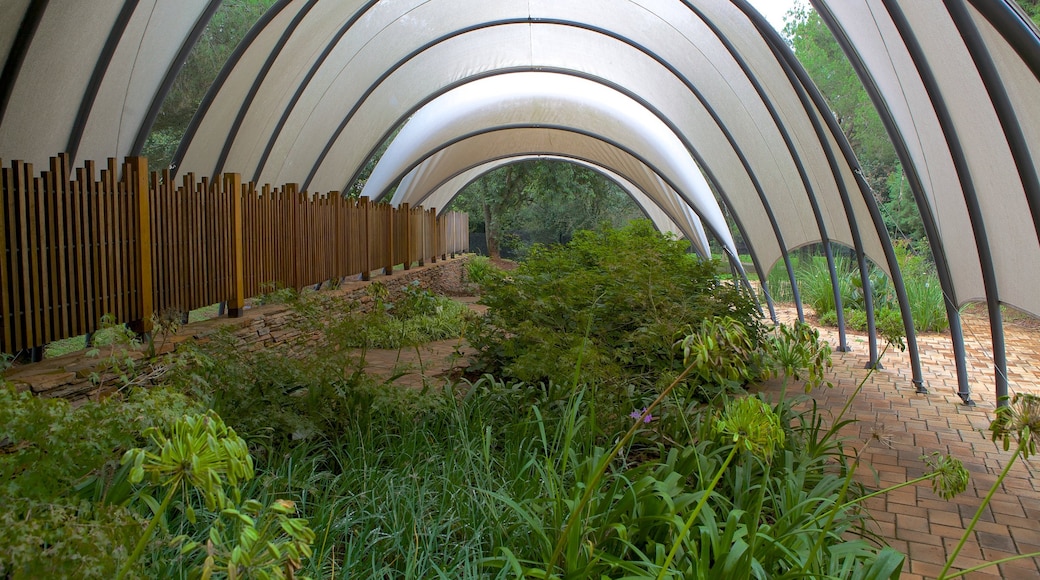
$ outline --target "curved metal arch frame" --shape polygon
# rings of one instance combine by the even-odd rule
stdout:
[[[902,38],[919,74],[934,108],[951,155],[967,208],[980,261],[992,336],[994,365],[998,405],[1007,405],[1008,386],[1006,353],[998,285],[985,225],[975,187],[975,181],[968,165],[966,154],[950,113],[926,56],[900,7],[892,0],[882,0]]]
[[[682,225],[670,211],[662,206],[659,200],[652,196],[636,183],[592,160],[560,153],[526,153],[522,154],[496,157],[462,169],[431,187],[423,188],[427,191],[416,199],[406,200],[411,205],[422,205],[435,193],[450,183],[453,179],[481,167],[481,171],[461,185],[439,209],[437,215],[442,214],[447,206],[468,186],[490,173],[507,166],[537,160],[548,160],[575,164],[593,171],[609,180],[632,197],[632,193],[627,185],[617,182],[622,178],[628,185],[637,190],[654,204],[677,228],[682,229]],[[636,203],[645,216],[653,221],[645,206]],[[391,200],[392,205],[399,203]],[[689,233],[682,231],[689,238]]]
[[[706,231],[710,232],[718,240],[725,239],[698,210],[695,203],[654,164],[624,144],[615,141],[581,128],[564,126],[556,126],[549,124],[506,124],[490,127],[485,127],[479,130],[462,134],[441,143],[430,150],[426,150],[418,156],[417,160],[402,168],[388,180],[388,184],[396,183],[425,160],[437,153],[469,138],[487,133],[512,129],[538,128],[562,131],[582,135],[610,145],[627,154],[652,170],[665,183],[675,191],[679,196],[698,216],[704,225]],[[746,279],[746,275],[739,266],[739,259],[727,250],[726,253],[731,263],[736,262],[745,282],[750,286]],[[368,197],[378,199],[387,193],[389,186],[385,189]]]
[[[578,164],[598,173],[613,182],[632,197],[645,216],[655,222],[657,229],[661,229],[643,205],[636,200],[629,188],[617,181],[623,178],[631,187],[636,189],[662,212],[677,227],[682,229],[681,223],[656,197],[652,196],[636,183],[593,160],[568,155],[536,153],[494,158],[461,170],[429,188],[427,192],[417,199],[410,199],[409,203],[422,204],[433,194],[459,176],[478,167],[489,165],[493,166],[475,176],[460,187],[444,205],[448,205],[470,184],[491,172],[509,164],[521,163],[533,159],[548,159]],[[752,287],[745,274],[742,279],[745,288],[755,303],[760,315],[764,314]],[[776,324],[778,320],[772,298],[768,291],[764,292],[771,320]],[[756,255],[749,245],[749,252],[757,270],[760,270]],[[734,269],[734,277],[740,277],[741,273]],[[688,232],[683,232],[689,240],[693,238]],[[442,206],[438,215],[445,211]],[[496,163],[505,160],[505,163]]]
[[[638,48],[644,52],[644,53],[648,53],[657,58],[658,62],[661,62],[661,58],[654,55],[646,49],[637,43],[615,34],[610,34],[615,38],[628,41],[626,42],[631,45]],[[588,26],[581,23],[576,23],[565,21],[559,23],[582,26],[583,28],[592,29],[602,33],[610,33],[609,31],[605,31],[600,28]],[[786,244],[783,243],[782,240],[778,240],[778,246],[786,257]],[[764,203],[763,207],[765,207],[767,212],[768,210],[771,214],[771,211],[768,207],[768,200],[765,199],[765,197],[760,195],[760,199],[765,202]],[[735,146],[735,141],[733,138],[731,133],[725,130],[725,134],[727,139],[731,141]],[[735,152],[742,158],[742,162],[746,159],[743,154],[738,147],[734,147]],[[684,77],[680,73],[679,77],[687,86],[691,86],[691,83]],[[531,19],[531,21],[546,22],[555,22],[554,20],[548,19]],[[709,108],[709,110],[714,118],[718,119],[717,115],[714,111]],[[725,129],[725,126],[721,122],[717,120],[716,124]],[[415,54],[425,49],[423,48],[419,48],[411,54]],[[753,178],[755,177],[753,171],[748,171],[749,176]],[[480,25],[481,27],[485,27],[489,25],[488,22]],[[815,205],[815,196],[810,195],[810,199],[812,199]],[[677,72],[673,67],[669,67],[669,70],[673,70],[673,74]],[[800,308],[801,305],[800,296],[797,302]],[[731,215],[736,215],[736,212],[731,212],[730,211]],[[792,286],[797,290],[797,284]],[[700,101],[705,102],[702,96]],[[757,188],[760,189],[760,185],[756,184]],[[727,205],[731,205],[728,201],[726,198]],[[372,5],[370,3],[365,9],[366,9]],[[789,259],[784,261],[788,262],[787,263],[789,266]],[[789,268],[789,275],[792,273]],[[258,171],[262,170],[262,168],[258,168]],[[804,171],[803,173],[803,182],[804,180]],[[717,180],[713,181],[717,184]],[[775,223],[775,219],[771,221]],[[720,39],[722,36],[720,33]],[[781,126],[778,122],[778,126]],[[745,169],[749,169],[747,166]],[[818,210],[816,213],[818,214]],[[313,170],[312,173],[313,176]]]
[[[926,393],[912,315],[898,260],[895,256],[887,230],[872,191],[864,178],[848,140],[841,138],[843,133],[833,115],[822,115],[818,112],[829,110],[822,94],[808,76],[805,70],[795,65],[796,57],[787,45],[775,33],[762,35],[769,40],[778,59],[787,62],[786,68],[792,83],[803,97],[810,99],[815,107],[815,111],[806,103],[805,107],[822,139],[823,131],[818,124],[822,119],[839,148],[841,153],[856,177],[858,186],[877,234],[882,242],[903,320],[911,362],[913,381],[919,393]],[[880,368],[877,347],[877,337],[872,296],[872,292],[864,292],[864,298],[870,343],[870,351],[867,368]],[[870,279],[864,253],[855,247],[863,288],[870,288]],[[848,192],[839,180],[839,192],[848,215],[854,214]],[[850,219],[849,225],[854,237],[859,236],[857,220]],[[832,169],[836,171],[837,164],[832,151],[828,148],[827,153]]]
[[[209,110],[213,102],[224,86],[228,78],[247,51],[256,39],[281,11],[291,4],[292,0],[279,0],[266,11],[247,33],[228,59],[204,97],[188,126],[182,139],[171,161],[171,175],[175,176],[190,144],[194,139],[202,122]]]
[[[558,69],[551,67],[512,67],[488,71],[447,84],[439,90],[431,93],[412,108],[403,113],[379,141],[384,142],[403,121],[442,94],[471,82],[489,77],[518,72],[538,71],[543,72],[553,72],[590,80],[614,89],[631,98],[645,107],[667,126],[683,143],[688,152],[692,155],[714,190],[727,206],[731,207],[728,196],[708,164],[682,131],[678,130],[674,123],[654,106],[628,88],[599,77],[570,69]],[[749,170],[749,175],[760,195],[764,210],[775,225],[775,219],[772,210],[756,177]],[[785,245],[778,243],[788,269],[788,274],[797,297],[797,286],[794,281],[794,274]],[[361,170],[360,167],[340,190],[347,190],[356,179]],[[797,300],[800,317],[803,321],[800,296]],[[379,147],[379,144],[369,152],[368,157],[372,156]],[[719,118],[713,109],[709,109],[714,120]],[[689,81],[683,77],[676,78],[689,86]],[[737,256],[730,256],[730,261],[739,263]],[[360,101],[351,112],[354,113],[361,106]],[[745,237],[749,250],[753,243]],[[738,147],[738,154],[742,159],[746,159]],[[780,235],[778,226],[774,228],[775,235]],[[367,96],[375,89],[371,88],[365,92]],[[737,267],[746,278],[741,266]],[[331,148],[333,139],[326,147]],[[734,217],[737,212],[730,212]],[[312,173],[318,169],[316,165]],[[379,82],[385,79],[381,77]]]
[[[208,5],[196,21],[195,25],[184,41],[169,67],[160,86],[154,95],[131,147],[131,155],[139,156],[143,149],[161,109],[164,100],[171,90],[178,74],[182,69],[191,52],[222,3],[222,0],[210,0]]]
[[[49,0],[32,0],[23,18],[2,71],[0,71],[0,122],[3,121],[16,81],[36,32],[46,10]]]
[[[567,21],[559,21],[559,23],[580,26],[583,28],[594,30],[601,33],[611,34],[612,37],[622,40],[628,40],[619,35],[613,34],[609,31],[600,28],[588,26],[582,23],[578,23]],[[640,45],[631,41],[628,41],[629,44],[656,58],[657,62],[662,62],[661,58],[648,51]],[[778,242],[778,246],[785,258],[785,263],[790,266],[789,258],[786,255],[786,245],[780,239]],[[761,194],[760,186],[756,182],[756,187],[759,191],[760,196],[760,200],[764,202],[764,207],[768,213],[772,213],[771,209],[769,209],[768,202],[764,195]],[[726,130],[726,136],[731,142],[735,144],[735,141],[730,133]],[[688,80],[680,75],[681,80],[688,86],[693,85]],[[737,146],[735,150],[741,158],[747,159],[746,158]],[[538,22],[543,22],[548,23],[557,21],[546,19],[537,19]],[[750,176],[754,177],[754,173],[750,171],[748,166],[744,166]],[[801,301],[799,296],[796,301],[801,311]],[[712,116],[717,119],[718,117],[712,109],[711,112]],[[725,127],[719,120],[715,122],[720,126]],[[425,49],[421,48],[413,53],[413,55]],[[728,206],[732,206],[727,197],[726,202]],[[797,293],[797,285],[793,284],[793,289],[794,287]],[[789,278],[792,273],[791,269],[789,267]],[[486,27],[488,24],[482,24],[481,27]],[[731,212],[731,215],[736,215],[736,212]],[[669,68],[675,72],[674,67]],[[704,102],[703,97],[700,97],[702,102]],[[775,219],[770,220],[775,223]],[[263,170],[260,167],[258,171]],[[470,30],[473,28],[465,29],[466,30]],[[313,175],[313,171],[312,169],[311,175]],[[717,185],[717,180],[714,181]],[[305,189],[307,184],[305,182]]]
[[[821,143],[827,141],[827,134],[822,125],[820,111],[829,111],[820,94],[816,100],[810,94],[809,86],[815,88],[805,71],[792,65],[795,56],[770,25],[743,0],[739,0],[737,4],[753,23],[769,45],[774,55],[784,70],[793,88],[797,93],[805,111]],[[840,168],[833,149],[827,146],[824,150],[844,208],[851,234],[855,242],[854,246],[863,292],[865,312],[868,327],[869,353],[867,368],[876,368],[878,364],[877,336],[871,283],[858,224],[845,181],[840,177]],[[907,338],[913,363],[915,384],[923,385],[917,348],[911,319]],[[893,285],[897,287],[897,292],[905,293],[901,277],[893,277]],[[882,228],[876,230],[879,237],[886,236],[887,232]],[[890,270],[898,271],[898,264],[889,263]],[[838,310],[839,324],[844,322],[842,312]],[[850,158],[845,158],[851,167],[855,167]],[[832,131],[831,135],[838,143],[837,135]],[[873,202],[872,195],[865,198]],[[900,285],[894,284],[897,279]],[[836,279],[831,282],[836,285]]]
[[[970,392],[966,364],[966,355],[963,334],[954,286],[934,215],[925,197],[923,183],[910,154],[908,145],[899,130],[892,112],[862,59],[856,51],[840,25],[827,5],[819,0],[812,0],[813,5],[824,22],[829,28],[859,77],[882,121],[899,158],[919,210],[932,253],[944,299],[944,304],[950,326],[951,337],[958,380],[958,393],[965,404],[970,404]],[[909,310],[909,305],[901,305],[901,309]]]
[[[284,47],[296,30],[316,4],[318,0],[307,0],[307,2],[294,16],[288,27],[283,31],[274,47],[268,56],[254,80],[233,122],[217,160],[216,165],[212,173],[215,177],[222,172],[232,146],[240,130],[251,105],[267,76]]]
[[[372,7],[380,0],[368,0],[367,4],[361,9],[357,10],[337,32],[312,65],[284,109],[261,156],[257,162],[253,177],[254,182],[259,181],[261,173],[271,154],[277,140],[288,121],[290,115],[314,77],[332,53],[339,41],[354,24]]]
[[[786,126],[781,120],[775,105],[765,89],[751,70],[746,61],[729,39],[705,13],[698,7],[693,6],[689,0],[683,0],[684,4],[697,15],[712,30],[744,72],[746,77],[755,89],[781,135],[795,165],[812,209],[823,247],[831,279],[832,292],[835,303],[839,333],[839,345],[837,350],[844,352],[850,350],[848,346],[842,302],[833,255],[825,223],[822,216],[817,198],[800,155]],[[824,150],[828,150],[828,144],[821,139],[820,144]]]
[[[541,154],[531,156],[534,157],[542,157],[559,159],[572,162],[579,159],[582,165],[594,170],[598,167],[602,169],[597,171],[609,179],[611,178],[607,175],[607,171],[612,171],[592,160],[575,157],[563,156],[559,154],[547,155]],[[767,286],[763,283],[763,292],[771,318],[774,324],[778,324],[778,318],[776,313],[775,304]],[[753,244],[747,244],[749,253],[753,264],[757,272],[762,272],[761,263],[755,250]],[[642,193],[656,205],[663,212],[667,214],[671,213],[661,205],[660,201],[655,198],[644,191],[636,183],[629,181],[633,187],[639,188]],[[743,239],[747,240],[744,227],[742,223],[736,215],[730,216],[732,217]],[[467,186],[487,173],[487,171],[469,181],[455,194],[456,196]],[[447,180],[440,184],[436,185],[431,192],[447,184]],[[427,199],[430,194],[419,199],[416,203],[422,203]],[[640,206],[641,210],[646,214],[645,208]],[[669,219],[676,220],[669,215]],[[623,177],[619,173],[618,177]],[[443,207],[440,212],[444,212]],[[523,160],[513,161],[520,162]],[[648,219],[650,217],[647,213]],[[678,224],[677,220],[675,223]]]
[[[958,29],[992,101],[1017,169],[1037,232],[1040,240],[1040,178],[1032,161],[1033,156],[1009,95],[1000,80],[1000,75],[992,58],[986,50],[979,31],[969,13],[964,0],[944,0],[947,10]],[[1040,70],[1034,71],[1040,81]]]
[[[109,66],[129,22],[137,7],[139,0],[125,0],[123,5],[109,33],[92,73],[71,130],[65,150],[69,155],[70,159],[75,162],[86,124]]]
[[[641,44],[608,30],[571,21],[541,18],[538,23],[572,26],[606,35],[630,46],[652,58],[673,74],[695,95],[729,142],[752,182],[770,222],[790,279],[800,320],[805,321],[802,305],[787,247],[767,197],[745,154],[714,108],[690,80],[661,57]],[[324,149],[321,157],[316,161],[303,185],[303,190],[308,187],[323,159],[327,155],[334,143],[361,106],[378,86],[405,63],[431,47],[450,38],[476,30],[487,28],[487,24],[478,26],[462,28],[433,40],[412,52],[386,71],[371,85],[343,119]],[[464,83],[459,81],[443,88],[441,92],[431,94],[400,118],[396,125],[441,93]],[[505,68],[473,75],[467,80],[475,80],[493,75],[532,69],[524,68]],[[709,171],[708,166],[682,132],[677,132],[697,159],[703,170]],[[708,180],[713,183],[717,192],[728,207],[732,207],[729,197],[712,175]],[[501,20],[490,24],[494,26],[517,23],[527,23],[528,21]],[[356,180],[361,169],[360,167],[341,189],[345,189]],[[383,142],[394,132],[391,127],[379,141]],[[764,278],[769,272],[762,272],[763,290],[769,293]],[[578,71],[560,71],[559,72],[581,76]],[[378,148],[377,144],[369,153],[370,158]],[[671,125],[668,119],[658,115],[662,120]],[[536,70],[547,70],[547,67],[540,67]],[[737,212],[730,212],[736,219]],[[257,174],[263,169],[258,167]]]

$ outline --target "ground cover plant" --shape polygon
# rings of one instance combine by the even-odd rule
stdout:
[[[800,325],[771,331],[742,323],[739,309],[722,309],[681,327],[667,344],[667,384],[655,381],[608,387],[583,373],[595,352],[589,339],[577,345],[572,367],[537,383],[490,375],[424,392],[376,382],[364,373],[363,352],[355,344],[358,319],[328,317],[328,302],[300,302],[302,342],[259,352],[239,349],[230,333],[178,353],[193,364],[174,365],[163,389],[129,388],[111,400],[73,407],[4,391],[7,429],[0,433],[0,474],[8,511],[0,537],[0,575],[15,577],[124,577],[606,578],[897,578],[904,558],[869,533],[861,499],[869,492],[854,481],[859,456],[839,434],[844,414],[828,422],[810,401],[797,401],[798,388],[824,387],[830,351],[812,328]],[[783,374],[792,395],[771,403],[738,387],[752,376]],[[952,493],[964,474],[951,462],[936,459],[933,471],[913,483],[931,480]],[[398,307],[375,286],[367,316],[374,325]],[[430,297],[413,288],[414,303],[400,309],[422,310]],[[504,285],[508,274],[484,268],[484,278]],[[46,478],[48,488],[24,483]],[[660,307],[666,299],[642,294]],[[581,336],[592,336],[586,317]]]

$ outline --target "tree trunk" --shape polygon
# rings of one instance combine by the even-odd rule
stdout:
[[[483,210],[485,235],[488,250],[488,254],[490,258],[497,260],[501,258],[499,244],[498,236],[492,220],[492,214],[490,205],[484,200],[481,205]]]

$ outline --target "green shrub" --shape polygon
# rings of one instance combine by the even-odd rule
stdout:
[[[761,336],[754,304],[731,284],[721,282],[715,274],[717,262],[690,258],[688,244],[658,233],[644,220],[620,230],[580,231],[567,245],[534,246],[527,260],[505,277],[488,279],[480,302],[489,306],[489,313],[466,337],[480,351],[471,368],[532,383],[593,384],[602,391],[634,385],[643,390],[665,385],[683,366],[672,345],[703,320],[718,316],[729,316],[743,326],[754,345]]]
[[[112,579],[130,553],[142,529],[143,521],[124,507],[80,500],[74,498],[43,501],[6,497],[0,517],[0,577],[17,579],[54,578]]]
[[[483,286],[495,279],[500,279],[505,275],[503,271],[494,265],[488,256],[472,256],[467,264],[466,272],[468,281],[477,285]]]
[[[0,518],[0,577],[28,578],[57,577],[84,578],[112,578],[141,532],[141,519],[117,504],[129,497],[126,470],[119,467],[119,455],[142,441],[141,432],[150,427],[168,425],[183,413],[196,407],[186,397],[166,389],[132,390],[124,400],[115,397],[99,402],[88,401],[74,408],[65,400],[40,398],[0,386],[0,500],[6,505]]]
[[[66,400],[35,397],[27,392],[17,393],[10,387],[0,387],[0,497],[19,498],[47,501],[66,495],[77,485],[86,488],[96,482],[103,487],[116,469],[120,452],[138,444],[141,431],[147,427],[167,424],[194,405],[184,396],[165,389],[142,389],[131,392],[125,401],[113,398],[98,402],[88,402],[74,408]]]

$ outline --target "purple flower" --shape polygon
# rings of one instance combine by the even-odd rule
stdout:
[[[633,411],[629,416],[634,419],[639,419],[642,417],[644,423],[649,423],[653,420],[653,416],[649,414],[646,414],[647,408],[643,407],[642,411]],[[643,417],[644,413],[647,416]]]

